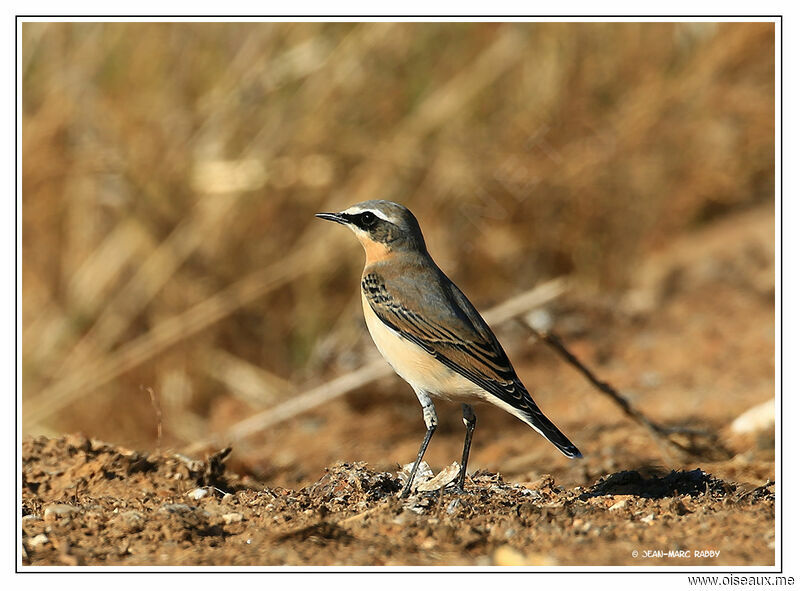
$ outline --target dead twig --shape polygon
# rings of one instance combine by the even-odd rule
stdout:
[[[220,438],[224,440],[239,440],[272,425],[284,421],[393,373],[391,367],[382,359],[378,359],[354,371],[350,372],[293,397],[289,400],[254,415],[230,427]],[[567,288],[566,278],[556,278],[510,299],[487,311],[484,315],[485,320],[491,325],[501,324],[553,300],[565,292]]]
[[[151,387],[140,386],[140,388],[148,392],[152,406],[156,415],[157,431],[157,445],[156,450],[161,451],[162,433],[162,413],[160,404],[157,396],[153,388]]]
[[[726,451],[714,433],[702,430],[697,430],[684,427],[667,427],[653,421],[642,412],[636,408],[616,389],[607,382],[600,379],[566,347],[561,338],[551,330],[538,330],[525,320],[519,319],[520,324],[538,339],[542,341],[553,349],[568,363],[574,367],[597,389],[608,396],[622,409],[625,414],[646,428],[660,446],[666,445],[684,454],[707,456],[711,449]],[[690,442],[685,445],[671,438],[671,434],[680,434],[689,436]],[[698,439],[706,439],[705,444],[699,442]]]

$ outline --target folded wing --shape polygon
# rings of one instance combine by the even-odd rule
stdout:
[[[541,411],[517,376],[506,354],[489,327],[462,292],[440,272],[429,277],[429,281],[422,285],[417,282],[413,284],[400,276],[389,289],[383,276],[375,271],[365,275],[362,281],[362,288],[373,311],[384,324],[405,338],[421,347],[445,365],[520,412],[523,418],[568,457],[580,457],[580,452]],[[414,306],[391,295],[393,293],[414,293]]]

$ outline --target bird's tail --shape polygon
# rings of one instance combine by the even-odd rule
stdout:
[[[544,414],[530,397],[526,400],[525,408],[521,414],[521,418],[558,448],[564,455],[570,458],[581,458],[583,457],[580,451]]]

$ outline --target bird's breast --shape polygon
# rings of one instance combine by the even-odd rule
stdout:
[[[378,350],[399,376],[409,383],[413,388],[423,390],[433,396],[446,399],[465,402],[473,402],[485,399],[485,391],[474,383],[448,368],[419,346],[405,338],[382,322],[372,309],[362,291],[362,305],[368,330]]]

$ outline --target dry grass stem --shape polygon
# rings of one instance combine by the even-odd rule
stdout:
[[[291,400],[252,416],[234,425],[221,436],[222,440],[239,440],[270,426],[289,419],[391,374],[393,370],[382,358],[362,367],[295,396]],[[487,311],[483,316],[489,324],[496,326],[529,312],[554,300],[566,291],[566,281],[562,278],[557,278],[540,285],[501,304]]]
[[[163,399],[166,435],[191,441],[236,420],[245,411],[292,401],[300,384],[333,367],[338,373],[365,363],[363,336],[351,287],[361,261],[350,236],[316,222],[312,214],[376,197],[405,202],[420,217],[432,254],[477,303],[497,300],[499,294],[519,293],[543,277],[569,276],[597,290],[623,290],[640,261],[673,239],[720,217],[768,203],[774,194],[774,25],[760,23],[27,23],[22,24],[22,330],[23,432],[100,429],[99,437],[152,438],[149,403],[135,393],[140,383],[153,384]],[[771,280],[767,271],[756,288],[769,295]]]

